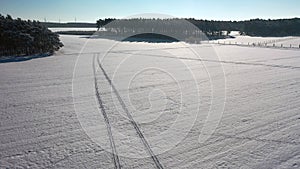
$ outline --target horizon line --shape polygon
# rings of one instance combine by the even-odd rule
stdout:
[[[208,19],[202,19],[190,17],[183,17],[165,18],[154,18],[156,17],[150,18],[141,18],[144,19],[192,19],[199,20],[214,21],[218,21],[223,22],[221,21],[228,22],[240,22],[254,20],[258,19],[263,20],[281,20],[296,19],[300,19],[299,15],[294,17],[290,17],[276,18],[260,18],[258,17],[249,19],[235,20],[226,20]],[[98,19],[93,22],[91,21],[64,21],[56,20],[58,21],[53,20],[45,21],[32,19],[28,19],[20,18],[23,20],[40,21],[38,22],[45,23],[59,23],[63,24],[70,23],[89,23],[91,24],[96,23],[96,22]],[[125,19],[140,19],[138,18],[118,18],[110,17],[106,17],[104,18],[98,18],[101,19],[108,19],[108,18],[120,20]],[[21,17],[12,17],[15,19],[19,18]],[[6,16],[4,15],[3,15],[1,16]]]
[[[74,20],[66,21],[65,21],[61,18],[56,19],[58,20],[52,20],[54,19],[47,20],[47,17],[44,17],[44,19],[35,19],[25,18],[18,16],[16,16],[16,17],[10,14],[0,14],[1,15],[5,17],[5,16],[9,15],[13,18],[15,19],[20,18],[23,20],[40,21],[38,22],[47,23],[96,23],[97,20],[102,19],[106,19],[110,18],[117,19],[127,19],[140,18],[138,17],[127,18],[125,17],[110,17],[112,16],[106,17],[98,17],[100,18],[93,20],[95,21],[87,20],[78,20],[78,19],[75,15]],[[284,17],[256,17],[244,19],[209,19],[193,17],[167,17],[163,18],[155,17],[146,17],[142,19],[154,19],[152,18],[159,19],[170,19],[174,18],[181,19],[193,19],[198,20],[217,21],[227,21],[236,22],[253,20],[257,19],[266,20],[272,20],[291,19],[296,19],[300,18],[300,16],[288,16]]]

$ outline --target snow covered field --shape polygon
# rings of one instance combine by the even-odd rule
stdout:
[[[142,43],[118,42],[102,39],[87,39],[79,36],[65,35],[61,37],[65,47],[53,56],[21,62],[0,63],[0,168],[169,168],[299,168],[300,164],[300,49],[286,49],[243,47],[233,45],[169,43]],[[298,43],[300,38],[293,37],[293,39],[267,38],[253,38],[253,42],[274,40]],[[111,151],[118,153],[113,155]]]
[[[50,30],[54,32],[67,31],[97,31],[97,28],[49,28]]]
[[[242,36],[236,35],[235,38],[224,39],[218,40],[213,40],[209,42],[212,43],[228,44],[235,45],[233,44],[242,45],[253,45],[253,44],[257,46],[257,45],[269,47],[273,47],[290,48],[300,48],[300,38],[291,36],[289,37],[260,37]]]

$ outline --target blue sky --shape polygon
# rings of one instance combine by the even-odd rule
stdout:
[[[2,15],[11,14],[14,18],[19,17],[25,19],[33,19],[43,21],[45,17],[49,21],[58,21],[59,19],[63,22],[73,22],[76,16],[77,21],[95,22],[95,19],[108,17],[121,18],[142,13],[158,13],[170,15],[177,17],[192,17],[200,19],[229,20],[243,20],[255,18],[260,18],[267,19],[300,17],[300,0],[251,0],[247,1],[239,0],[150,0],[97,0],[0,0],[0,12]]]

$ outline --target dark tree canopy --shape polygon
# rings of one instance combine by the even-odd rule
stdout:
[[[243,25],[242,31],[246,34],[252,36],[300,36],[300,18],[295,18],[293,19],[288,19],[268,20],[256,19],[252,20],[243,22],[244,26]]]
[[[28,55],[48,53],[51,54],[63,46],[59,39],[59,35],[50,31],[48,28],[42,25],[37,21],[33,21],[29,20],[27,21],[19,19],[21,18],[13,19],[9,14],[5,17],[1,15],[0,16],[0,56]]]
[[[111,18],[105,18],[104,20],[100,19],[96,21],[96,23],[98,30],[105,25],[117,19]]]
[[[244,21],[225,21],[203,20],[199,20],[192,18],[180,19],[176,18],[170,19],[145,19],[141,18],[129,19],[114,19],[110,18],[106,19],[99,19],[96,23],[98,28],[105,27],[108,31],[113,32],[119,35],[126,33],[130,31],[137,32],[142,29],[145,30],[151,30],[155,29],[155,32],[173,31],[176,29],[185,29],[175,24],[182,20],[186,20],[192,23],[204,33],[210,39],[223,38],[227,35],[223,35],[223,31],[229,32],[232,31],[238,31],[242,34],[253,36],[260,36],[264,37],[271,36],[275,37],[284,36],[300,36],[300,18],[269,20],[255,19]],[[192,35],[194,33],[189,31],[191,30],[183,30]],[[171,23],[174,27],[169,27]],[[115,21],[111,24],[107,24],[113,21]],[[164,30],[167,28],[169,30]]]

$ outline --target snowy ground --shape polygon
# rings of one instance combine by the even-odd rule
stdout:
[[[97,28],[49,28],[50,30],[54,32],[67,31],[97,31]]]
[[[205,43],[210,43],[227,45],[231,45],[248,46],[257,46],[264,47],[285,48],[296,48],[300,49],[300,38],[298,37],[288,36],[290,37],[258,37],[244,36],[240,36],[238,35],[233,38],[217,40],[213,40]]]
[[[166,44],[118,42],[101,39],[88,40],[79,36],[64,35],[60,37],[66,46],[54,56],[21,62],[0,63],[0,168],[161,168],[300,168],[300,93],[300,50],[267,48],[243,47],[232,45],[190,45],[179,43]],[[111,155],[112,146],[116,150],[116,155]],[[291,41],[300,42],[299,38],[292,37]],[[271,40],[258,38],[262,41]],[[152,151],[154,157],[149,157]],[[198,141],[205,138],[204,142]]]

